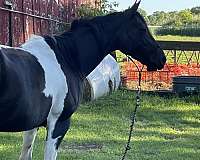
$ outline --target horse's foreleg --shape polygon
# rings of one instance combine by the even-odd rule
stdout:
[[[37,128],[33,129],[29,131],[25,131],[24,133],[23,140],[23,144],[21,154],[19,160],[32,160],[32,153],[34,141],[37,133]]]
[[[55,148],[57,142],[57,138],[53,138],[53,133],[55,128],[56,122],[58,119],[58,117],[54,115],[52,115],[51,111],[48,117],[47,124],[47,135],[45,147],[44,160],[56,160],[57,155],[57,151],[56,146]]]
[[[48,136],[46,141],[45,150],[44,160],[56,160],[57,154],[56,144],[58,140],[58,138],[52,138],[52,133],[51,135],[50,131],[50,130],[46,132],[48,132]]]
[[[51,119],[48,125],[47,130],[47,137],[45,149],[45,160],[56,160],[58,148],[65,134],[69,128],[70,122],[70,120],[69,119],[65,121],[61,121],[57,120],[55,124],[53,119]]]

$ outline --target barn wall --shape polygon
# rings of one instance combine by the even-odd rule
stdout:
[[[4,11],[0,10],[0,42],[1,44],[5,44],[8,45],[9,43],[9,15],[7,11]],[[2,7],[4,3],[3,0],[0,0],[0,7]]]
[[[33,34],[41,35],[57,33],[60,27],[76,18],[76,8],[82,4],[89,3],[95,5],[95,0],[38,0],[0,0],[0,44],[8,45],[13,46],[19,46],[27,40]],[[6,2],[11,2],[12,6],[5,5]]]

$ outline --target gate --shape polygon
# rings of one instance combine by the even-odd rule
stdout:
[[[187,75],[188,76],[200,76],[200,42],[194,42],[174,41],[158,41],[161,47],[165,52],[165,54],[167,58],[167,62],[165,66],[162,70],[154,72],[147,72],[145,68],[142,73],[143,86],[147,87],[143,89],[153,90],[158,89],[163,89],[170,88],[172,83],[172,78],[175,76]],[[137,85],[138,73],[137,69],[134,64],[128,61],[127,61],[122,64],[123,75],[123,83],[128,86],[126,87],[135,88]],[[142,67],[142,66],[139,62],[135,62],[140,66],[138,67]]]

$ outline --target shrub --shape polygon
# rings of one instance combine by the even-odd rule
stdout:
[[[200,27],[196,26],[197,27],[189,26],[187,27],[166,27],[158,28],[155,32],[156,35],[175,35],[186,36],[199,37],[200,35]]]

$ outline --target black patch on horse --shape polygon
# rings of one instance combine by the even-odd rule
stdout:
[[[50,109],[51,105],[51,98],[46,98],[43,92],[45,87],[44,72],[42,68],[38,62],[36,58],[29,53],[25,51],[20,49],[6,48],[2,48],[0,54],[0,65],[1,81],[0,96],[1,94],[0,103],[0,131],[18,131],[29,130],[42,125],[45,125],[46,119]]]

